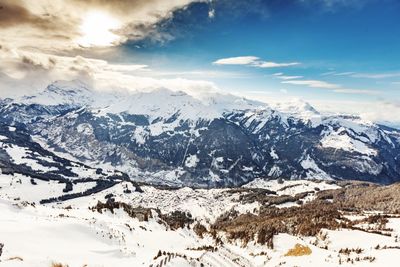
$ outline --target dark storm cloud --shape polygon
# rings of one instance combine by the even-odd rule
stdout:
[[[113,33],[120,37],[112,45],[118,45],[132,39],[136,40],[148,38],[156,42],[166,42],[174,38],[170,33],[163,32],[158,30],[158,23],[171,17],[176,10],[183,9],[192,2],[201,2],[209,0],[115,0],[67,0],[63,1],[23,0],[0,0],[0,41],[7,43],[11,47],[19,46],[43,49],[47,48],[53,51],[69,50],[75,48],[82,48],[79,42],[85,37],[81,27],[90,13],[100,13],[117,20],[120,25],[118,29],[113,29]]]
[[[33,14],[28,10],[24,7],[20,1],[13,1],[3,0],[0,4],[0,27],[10,27],[21,24],[28,24],[42,28],[47,28],[50,26],[50,22],[48,18],[43,18]]]
[[[43,62],[35,59],[26,55],[22,56],[21,60],[23,68],[34,69],[43,69],[47,70],[51,69],[55,66],[57,62],[55,58],[50,57],[46,60]]]

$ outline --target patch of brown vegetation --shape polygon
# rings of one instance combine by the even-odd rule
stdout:
[[[194,222],[194,220],[189,212],[175,211],[168,214],[163,214],[157,209],[146,208],[140,207],[135,207],[126,203],[116,201],[112,198],[110,198],[104,203],[99,200],[96,206],[89,208],[93,211],[101,213],[105,210],[109,210],[113,214],[115,209],[123,209],[131,218],[136,218],[140,221],[147,221],[151,218],[153,218],[152,211],[156,213],[160,219],[159,222],[160,224],[164,224],[168,226],[173,230],[181,228],[187,227]],[[201,230],[204,231],[204,229]]]
[[[198,223],[194,225],[193,229],[196,234],[200,237],[203,238],[204,235],[207,231],[206,227],[200,223]]]
[[[292,196],[277,196],[265,195],[265,192],[255,190],[248,192],[239,199],[243,202],[248,203],[256,200],[262,204],[258,215],[252,214],[240,214],[234,211],[230,211],[220,216],[212,226],[210,232],[216,238],[218,232],[224,232],[230,241],[241,240],[244,245],[253,240],[260,244],[266,244],[269,248],[273,248],[273,236],[279,233],[287,233],[291,235],[308,236],[315,236],[323,229],[335,230],[341,228],[345,228],[386,235],[392,230],[385,228],[388,220],[393,215],[372,215],[362,220],[352,221],[343,216],[344,211],[360,213],[366,210],[381,210],[387,213],[400,213],[400,183],[389,186],[380,186],[372,183],[356,182],[342,182],[339,184],[345,188],[335,190],[315,191],[316,199],[299,207],[279,208],[272,206],[288,202],[298,201],[312,192],[306,192]],[[361,223],[369,224],[370,228],[366,229],[355,227]]]
[[[283,195],[277,196],[275,192],[265,189],[251,189],[250,191],[246,193],[241,195],[239,198],[240,201],[244,203],[252,203],[256,201],[263,205],[263,206],[278,205],[283,204],[289,202],[295,202],[300,200],[304,198],[308,195],[315,192],[312,191],[299,193],[294,196],[287,195]]]
[[[355,248],[349,249],[351,248],[345,248],[343,249],[344,248],[340,249],[338,253],[340,254],[349,255],[352,253],[359,254],[361,254],[363,251],[363,249],[359,248],[353,249]]]
[[[68,265],[66,265],[59,263],[54,263],[54,261],[51,265],[51,267],[68,267]]]
[[[160,218],[173,230],[174,230],[188,226],[194,222],[194,221],[191,214],[187,212],[178,211],[174,211],[174,212],[167,214],[160,214]]]
[[[11,257],[6,260],[9,261],[15,261],[13,260],[23,261],[23,258],[18,256],[13,256],[15,257]]]
[[[129,216],[133,218],[137,218],[140,221],[148,221],[150,217],[151,218],[152,218],[152,214],[151,209],[147,208],[138,207],[134,207],[126,203],[122,202],[117,202],[110,198],[106,203],[104,203],[100,201],[98,201],[97,205],[91,208],[91,210],[95,210],[100,213],[102,213],[104,209],[105,210],[110,210],[112,214],[113,212],[114,214],[114,209],[123,209]]]
[[[382,211],[386,213],[400,214],[400,183],[393,184],[389,186],[381,186],[376,184],[360,182],[343,183],[344,188],[333,190],[320,191],[317,196],[320,200],[329,199],[336,203],[340,209],[344,210],[353,211],[367,210],[372,211]]]
[[[208,246],[204,245],[204,246],[192,248],[188,248],[188,250],[197,251],[207,251],[214,252],[218,250],[218,247],[210,246]]]
[[[313,252],[312,251],[308,246],[300,245],[302,244],[297,244],[293,247],[295,248],[290,249],[285,255],[286,256],[304,256],[309,255]]]
[[[273,236],[279,233],[287,233],[292,235],[313,236],[317,235],[322,228],[334,230],[345,226],[352,223],[344,217],[334,204],[318,201],[305,204],[299,207],[293,207],[280,209],[275,207],[262,207],[258,215],[248,213],[239,215],[235,212],[231,212],[218,218],[211,228],[220,231],[227,233],[228,238],[232,240],[239,239],[246,244],[251,240],[255,240],[260,244],[267,244],[268,248],[273,248]]]

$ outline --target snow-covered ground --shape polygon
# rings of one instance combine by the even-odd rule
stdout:
[[[190,228],[171,229],[160,221],[155,209],[165,214],[178,210],[191,213],[195,221],[192,226],[198,222],[208,227],[219,215],[233,209],[241,213],[257,213],[261,204],[257,202],[243,204],[238,199],[248,188],[261,188],[275,191],[279,196],[290,195],[318,190],[337,189],[338,185],[332,184],[325,181],[267,181],[258,179],[244,186],[243,191],[237,190],[233,192],[229,189],[198,189],[184,188],[172,190],[160,189],[149,186],[141,186],[142,192],[136,192],[132,183],[122,182],[100,193],[63,202],[43,205],[39,204],[40,199],[62,195],[63,185],[55,182],[37,181],[38,185],[31,185],[29,177],[4,175],[0,175],[0,243],[5,244],[0,260],[0,266],[10,266],[49,267],[54,263],[62,263],[70,267],[125,266],[157,266],[162,262],[164,266],[232,266],[393,266],[400,261],[400,218],[390,218],[387,227],[393,229],[390,236],[345,229],[333,231],[324,230],[318,237],[305,237],[279,234],[274,237],[274,248],[270,249],[251,241],[245,246],[240,243],[229,243],[222,235],[223,245],[218,245],[218,251],[209,251],[197,248],[216,245],[213,239],[208,233],[202,239]],[[90,209],[100,201],[105,202],[105,197],[112,193],[115,200],[130,204],[134,207],[152,208],[152,217],[146,222],[131,217],[121,209],[99,213]],[[287,256],[288,251],[298,245],[302,245],[310,249],[312,253],[302,256]],[[88,183],[73,187],[76,192],[83,191],[94,184]],[[364,214],[347,214],[347,218],[353,220],[365,218]],[[346,248],[350,249],[349,255],[338,251]],[[167,254],[156,257],[160,250]],[[126,193],[127,188],[132,192]]]

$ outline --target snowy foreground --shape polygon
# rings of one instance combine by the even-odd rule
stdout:
[[[55,182],[37,181],[37,185],[32,185],[28,177],[0,175],[0,243],[4,244],[3,252],[0,258],[0,266],[27,266],[31,267],[62,266],[76,267],[115,266],[264,266],[396,266],[400,259],[400,218],[393,217],[389,218],[385,229],[390,229],[390,233],[386,234],[350,229],[324,230],[312,237],[297,236],[281,233],[273,237],[274,245],[272,249],[251,240],[246,245],[239,241],[230,242],[223,232],[218,234],[221,241],[217,244],[211,234],[206,233],[201,236],[193,230],[196,224],[201,224],[209,228],[220,215],[232,210],[242,213],[252,213],[257,214],[262,204],[257,201],[249,203],[238,200],[245,191],[237,190],[233,192],[228,189],[195,189],[186,188],[171,190],[142,185],[139,193],[131,183],[122,182],[97,194],[65,201],[60,203],[39,204],[39,200],[62,194],[63,187]],[[323,182],[299,181],[287,181],[283,182],[256,180],[241,189],[261,188],[275,191],[280,196],[309,192],[300,202],[286,202],[277,206],[282,209],[292,206],[298,206],[312,200],[317,191],[336,189],[339,185]],[[127,203],[133,207],[150,208],[151,215],[145,219],[139,216],[135,219],[122,209],[106,210],[100,211],[92,208],[100,201],[104,202],[112,194],[116,201]],[[193,222],[182,228],[174,228],[162,221],[159,214],[167,214],[175,211],[190,212]],[[368,216],[368,213],[353,214],[349,213],[345,216],[352,221]],[[375,225],[360,224],[358,229],[369,229]]]

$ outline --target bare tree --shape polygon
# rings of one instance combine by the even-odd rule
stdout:
[[[0,257],[1,257],[3,250],[4,244],[2,243],[0,243]]]

